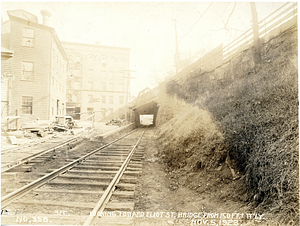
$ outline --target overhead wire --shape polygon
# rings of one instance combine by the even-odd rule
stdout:
[[[205,14],[207,11],[211,6],[214,2],[211,2],[211,3],[206,9],[203,14],[201,14],[197,21],[193,24],[193,25],[185,34],[179,41],[178,44],[179,46],[180,43],[185,37],[194,27],[198,22]]]
[[[230,39],[232,38],[232,34],[233,30],[236,34],[239,32],[243,32],[243,30],[240,30],[232,28],[227,28],[227,26],[232,15],[237,5],[236,3],[235,3],[225,23],[223,19],[216,11],[215,11],[211,9],[210,10],[215,12],[218,17],[222,20],[222,22],[225,26],[225,27],[218,30],[214,30],[207,27],[208,31],[207,29],[204,34],[199,38],[197,38],[198,41],[203,39],[208,34],[209,30],[210,32],[209,36],[211,37],[210,41],[206,41],[207,45],[212,44],[211,42],[213,30],[215,32],[217,32],[225,28],[225,30],[227,30],[226,36],[229,36],[229,40]],[[203,52],[203,48],[202,50],[198,51],[197,54],[198,55]],[[228,7],[230,3],[227,3],[226,5],[226,9]]]

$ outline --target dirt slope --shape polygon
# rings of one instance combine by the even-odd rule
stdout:
[[[166,84],[165,94],[160,96],[157,125],[161,125],[158,133],[162,147],[159,153],[168,170],[173,172],[178,181],[183,181],[183,184],[201,193],[208,190],[214,190],[228,185],[228,192],[216,192],[217,196],[226,200],[241,201],[258,214],[265,214],[268,218],[270,225],[299,225],[299,161],[298,118],[298,58],[297,27],[295,26],[272,39],[262,45],[262,61],[258,66],[251,63],[252,50],[246,50],[221,68],[212,72],[201,72],[190,76],[179,82],[171,81]],[[210,181],[204,189],[196,188],[204,178]],[[228,179],[223,174],[224,166],[231,175]],[[221,72],[222,78],[218,77]]]
[[[135,225],[212,225],[216,224],[221,220],[222,225],[253,225],[257,223],[260,225],[273,225],[267,224],[265,220],[259,220],[247,219],[246,214],[254,213],[249,206],[243,202],[238,194],[232,195],[232,189],[240,185],[240,181],[233,181],[231,171],[226,165],[221,168],[223,169],[207,171],[202,173],[190,172],[186,169],[172,170],[165,165],[164,161],[161,157],[161,147],[157,136],[160,131],[156,128],[150,128],[146,134],[146,138],[142,142],[145,146],[145,159],[143,163],[143,172],[140,178],[135,195],[136,198],[135,211],[144,213],[144,217],[138,217],[134,218]],[[245,214],[243,217],[230,216],[229,218],[221,218],[221,213],[225,214],[230,214],[234,213]],[[202,214],[220,214],[219,217],[213,216],[201,218],[199,215],[190,216],[195,213]],[[204,224],[203,219],[209,221]]]

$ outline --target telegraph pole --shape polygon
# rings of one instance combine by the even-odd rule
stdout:
[[[250,2],[252,17],[253,30],[254,46],[254,63],[256,64],[261,62],[260,44],[259,37],[259,31],[258,20],[257,15],[256,6],[254,2]]]
[[[129,72],[128,75],[129,76],[124,76],[122,77],[127,79],[127,103],[129,103],[129,93],[130,79],[135,79],[135,77],[131,77],[130,74],[130,72],[137,72],[134,70],[123,70],[121,71]]]
[[[175,22],[175,34],[176,46],[176,50],[174,59],[176,71],[176,75],[177,74],[179,69],[178,68],[178,64],[180,57],[178,49],[178,45],[177,32],[177,20],[175,19],[173,19],[171,20]]]
[[[124,71],[128,72],[128,76],[123,76],[123,78],[127,78],[127,98],[126,105],[128,105],[129,101],[129,93],[130,79],[135,79],[135,77],[131,77],[130,74],[130,72],[137,72],[133,70],[121,70]],[[127,118],[129,117],[128,114],[128,107],[126,107],[126,110]]]

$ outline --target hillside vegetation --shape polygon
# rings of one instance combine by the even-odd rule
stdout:
[[[217,125],[215,123],[211,114],[207,111],[183,102],[175,98],[170,97],[166,95],[162,99],[164,101],[159,103],[164,107],[160,110],[159,120],[163,120],[162,112],[168,112],[171,110],[174,117],[166,122],[160,129],[160,138],[165,140],[164,153],[168,166],[176,168],[180,168],[187,165],[190,168],[196,169],[217,167],[222,162],[224,162],[227,153],[224,147],[224,137]]]
[[[228,161],[235,172],[240,172],[239,185],[245,185],[245,189],[237,191],[245,193],[243,201],[251,204],[255,211],[273,213],[275,223],[287,225],[299,225],[299,192],[298,111],[298,65],[297,26],[262,44],[262,64],[254,65],[251,59],[252,49],[244,51],[225,65],[211,72],[199,72],[179,82],[173,81],[167,82],[165,86],[165,95],[160,96],[159,104],[158,121],[157,125],[161,125],[160,132],[161,141],[164,146],[162,154],[168,167],[175,169],[190,167],[188,168],[199,172],[215,168]]]

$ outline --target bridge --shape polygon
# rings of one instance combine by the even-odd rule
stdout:
[[[252,46],[254,38],[253,29],[251,28],[224,47],[222,43],[202,57],[180,71],[173,76],[172,79],[178,82],[192,75],[206,71],[211,71],[213,70],[218,71],[221,73],[216,73],[217,79],[222,79],[223,74],[221,66],[231,61],[236,55]],[[297,3],[292,3],[288,2],[259,22],[259,37],[266,42],[297,23]],[[140,124],[140,115],[153,115],[153,124],[155,124],[158,108],[157,101],[158,97],[158,87],[151,89],[147,87],[140,92],[132,108],[135,122],[138,127]],[[210,79],[216,79],[213,75]]]
[[[136,125],[139,126],[141,125],[140,118],[141,115],[153,115],[153,124],[155,127],[155,123],[157,115],[158,107],[157,103],[158,95],[158,87],[155,88],[151,90],[151,89],[147,87],[141,91],[139,93],[132,108],[133,113]]]

